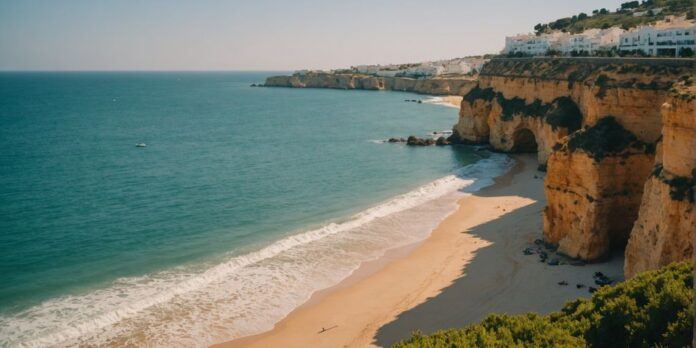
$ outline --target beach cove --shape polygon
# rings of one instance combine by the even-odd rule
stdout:
[[[421,330],[426,333],[449,327],[458,327],[478,321],[491,312],[515,314],[531,311],[546,313],[557,310],[567,301],[580,297],[590,297],[586,286],[592,284],[593,273],[599,271],[617,278],[622,278],[623,258],[618,254],[605,263],[582,266],[550,266],[531,255],[524,255],[522,251],[541,236],[541,211],[545,204],[542,187],[543,173],[536,171],[536,157],[529,155],[514,156],[516,164],[508,173],[495,179],[495,184],[460,200],[457,211],[446,218],[425,241],[389,252],[381,259],[363,264],[353,275],[335,287],[315,293],[310,301],[291,313],[269,332],[221,344],[213,347],[258,347],[281,346],[290,347],[387,346],[409,337],[412,331]],[[571,286],[559,286],[562,281],[568,282]],[[584,288],[577,288],[575,284],[584,284]]]
[[[0,345],[36,346],[89,344],[142,345],[151,344],[201,346],[266,331],[318,290],[336,285],[363,262],[377,258],[386,250],[422,240],[457,205],[453,190],[481,188],[505,163],[503,155],[489,156],[470,147],[441,147],[417,148],[385,142],[389,137],[414,135],[425,137],[449,129],[457,117],[455,108],[443,106],[447,99],[399,92],[308,90],[250,88],[250,84],[268,75],[257,73],[7,73],[3,74],[3,142],[8,150],[2,160],[3,221],[0,245],[5,281],[0,287]],[[269,131],[279,135],[261,140],[258,135]],[[42,243],[28,243],[38,237]]]

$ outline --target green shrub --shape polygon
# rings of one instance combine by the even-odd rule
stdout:
[[[637,149],[642,149],[647,153],[654,151],[654,147],[641,141],[632,133],[619,124],[614,117],[608,116],[601,119],[592,127],[586,128],[572,134],[568,141],[568,148],[572,151],[582,150],[592,157],[595,161],[600,162],[608,155],[613,155],[621,153],[630,147]]]
[[[658,271],[644,272],[633,279],[616,285],[599,289],[591,299],[577,300],[566,305],[561,312],[551,315],[551,321],[569,328],[574,336],[583,337],[590,347],[652,347],[657,345],[671,347],[685,347],[691,343],[693,322],[693,284],[692,265],[685,263],[676,263]]]
[[[395,347],[587,347],[689,347],[693,337],[693,265],[683,262],[673,264],[657,271],[645,272],[632,279],[617,285],[601,287],[590,299],[581,299],[570,302],[560,311],[546,316],[531,313],[515,316],[491,314],[480,323],[457,329],[442,330],[427,336],[416,333],[408,340],[397,343]]]
[[[476,100],[480,100],[491,101],[495,97],[496,93],[493,88],[489,88],[483,89],[477,86],[471,90],[463,97],[469,104],[473,104]]]
[[[583,117],[581,112],[576,103],[569,97],[560,97],[553,101],[551,110],[546,115],[546,122],[552,126],[554,130],[559,127],[566,128],[569,134],[581,128]]]
[[[633,28],[638,26],[653,23],[664,18],[668,15],[682,15],[686,14],[688,18],[693,18],[694,12],[693,0],[653,0],[640,3],[637,1],[632,1],[621,4],[621,8],[615,12],[611,12],[606,9],[602,9],[594,10],[592,16],[588,16],[584,13],[569,17],[558,19],[547,24],[539,23],[534,26],[534,30],[538,34],[552,30],[560,30],[566,32],[577,33],[587,29],[599,28],[603,29],[615,26],[627,29]],[[649,12],[647,16],[634,16],[632,10]],[[663,10],[659,14],[655,14],[654,10],[659,8]]]
[[[514,316],[491,314],[478,325],[474,325],[461,329],[443,330],[428,336],[416,333],[408,341],[399,343],[394,347],[426,347],[430,348],[459,347],[585,347],[584,340],[574,336],[568,331],[552,323],[547,317],[532,313]]]

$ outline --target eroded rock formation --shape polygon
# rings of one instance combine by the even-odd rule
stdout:
[[[688,93],[674,96],[662,105],[662,139],[654,169],[646,184],[638,218],[633,227],[626,251],[625,270],[626,277],[631,277],[642,271],[661,267],[671,262],[692,258],[696,234],[696,199],[694,191],[696,190],[696,99]]]
[[[548,201],[544,214],[544,235],[548,241],[558,245],[561,252],[586,260],[598,260],[614,247],[624,247],[629,239],[626,255],[626,272],[629,277],[638,272],[691,256],[696,231],[693,192],[696,181],[696,115],[691,78],[694,72],[693,61],[682,60],[562,59],[494,59],[481,71],[479,84],[463,97],[459,120],[453,130],[453,140],[465,143],[489,143],[497,150],[509,152],[528,152],[537,146],[539,163],[547,163],[548,171],[545,181],[545,191]],[[677,80],[682,86],[681,93],[673,89]],[[656,144],[661,137],[663,145],[656,150]]]
[[[606,254],[613,246],[620,247],[626,245],[633,223],[637,217],[645,181],[651,171],[654,160],[654,146],[641,141],[623,127],[612,117],[606,117],[597,122],[594,126],[575,132],[557,145],[549,158],[545,188],[548,204],[544,211],[544,231],[547,241],[558,245],[560,251],[570,256],[587,260],[595,260]]]
[[[561,252],[586,260],[599,260],[612,248],[626,246],[625,274],[629,278],[638,272],[692,257],[696,234],[696,105],[696,91],[693,60],[599,58],[581,59],[531,59],[493,59],[483,67],[478,80],[385,78],[364,75],[315,73],[268,78],[266,86],[393,90],[439,95],[463,95],[459,119],[449,140],[454,143],[489,143],[494,149],[507,152],[537,152],[540,166],[548,169],[544,187],[548,203],[544,213],[544,234],[547,241],[558,245]]]

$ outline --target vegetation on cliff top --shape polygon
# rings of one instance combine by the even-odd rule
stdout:
[[[689,76],[693,74],[693,65],[686,61],[681,65],[657,64],[646,61],[642,62],[614,60],[607,61],[597,60],[579,60],[563,58],[549,58],[543,59],[493,60],[485,65],[481,72],[481,76],[492,76],[516,78],[531,78],[537,80],[566,81],[569,89],[578,84],[583,84],[589,87],[595,86],[599,83],[605,83],[608,88],[615,87],[660,90],[669,90],[677,80],[684,76]]]
[[[679,201],[686,200],[692,203],[696,201],[696,168],[693,169],[691,177],[669,175],[665,175],[664,169],[662,164],[657,164],[653,169],[651,175],[669,186],[670,191],[669,194],[671,199]]]
[[[491,88],[482,89],[478,85],[469,91],[463,98],[465,100],[471,105],[477,100],[491,101],[496,96],[496,92]]]
[[[588,29],[604,29],[616,26],[626,29],[653,23],[664,18],[669,15],[681,15],[686,14],[687,18],[694,18],[694,9],[693,0],[643,0],[642,2],[636,1],[631,1],[623,3],[614,13],[604,8],[595,10],[589,15],[585,13],[580,13],[571,17],[561,18],[546,24],[537,24],[534,28],[537,34],[558,30],[565,32],[578,33]],[[645,12],[643,15],[637,16],[633,12]]]
[[[655,149],[654,145],[645,143],[638,140],[636,136],[618,123],[613,116],[608,116],[601,119],[593,126],[576,132],[570,136],[567,145],[569,150],[574,151],[582,150],[599,162],[608,155],[621,153],[630,148],[641,149],[647,153],[653,153]]]
[[[546,122],[554,128],[561,127],[567,128],[569,133],[573,132],[581,128],[583,116],[576,103],[567,97],[561,97],[554,100],[552,109],[550,111],[546,116]]]
[[[580,299],[567,303],[561,311],[544,316],[532,313],[514,316],[491,314],[480,323],[457,329],[442,330],[427,336],[416,333],[408,340],[394,345],[399,348],[414,347],[598,347],[685,347],[690,345],[693,337],[693,282],[692,265],[685,263],[676,263],[657,271],[643,272],[633,279],[613,286],[602,287],[589,299]]]

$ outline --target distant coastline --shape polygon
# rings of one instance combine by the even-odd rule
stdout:
[[[268,87],[318,88],[345,89],[382,90],[400,91],[439,96],[448,95],[454,95],[463,96],[476,86],[477,82],[476,77],[468,76],[436,77],[430,78],[386,77],[349,73],[313,72],[306,73],[296,73],[292,75],[268,77],[263,86]]]

